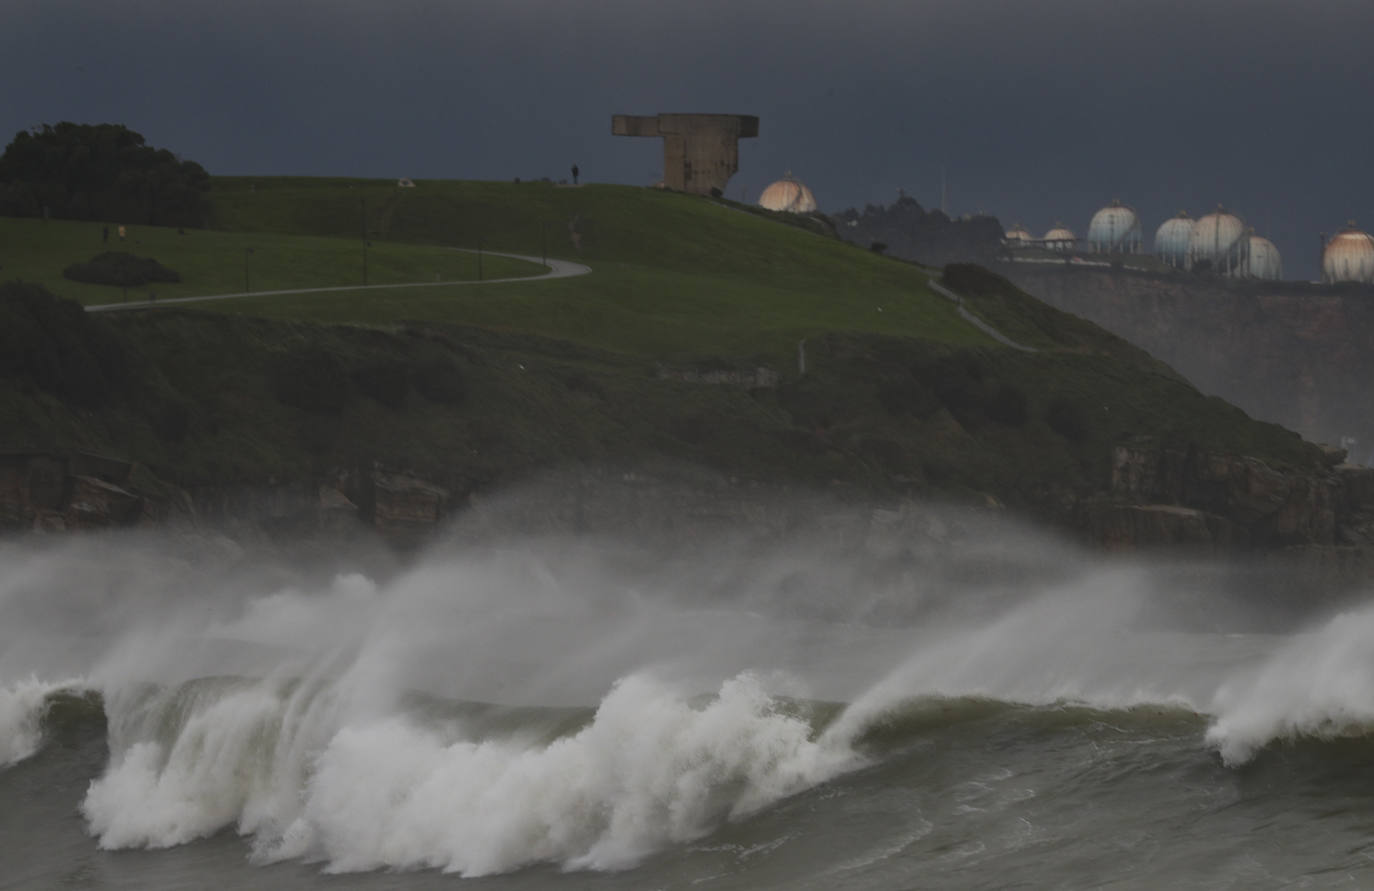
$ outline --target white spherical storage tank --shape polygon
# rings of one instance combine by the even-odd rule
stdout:
[[[1190,237],[1195,221],[1186,211],[1182,211],[1177,215],[1161,224],[1154,235],[1154,252],[1162,262],[1179,269],[1187,268]]]
[[[1265,280],[1280,280],[1282,276],[1281,256],[1277,248],[1269,239],[1252,234],[1249,237],[1248,253],[1244,275],[1249,278]]]
[[[1017,223],[1005,231],[1004,238],[1004,243],[1011,247],[1020,247],[1030,245],[1034,239],[1031,233],[1025,228],[1021,224]]]
[[[1044,247],[1050,250],[1062,252],[1068,252],[1073,250],[1077,240],[1075,234],[1061,223],[1057,223],[1054,227],[1047,232],[1042,240]]]
[[[1218,207],[1217,211],[1200,218],[1192,228],[1189,241],[1189,268],[1196,269],[1205,265],[1218,274],[1229,275],[1243,274],[1248,254],[1249,238],[1244,222],[1237,216]]]
[[[1351,282],[1374,283],[1374,237],[1356,228],[1353,221],[1326,244],[1323,254],[1322,270],[1323,280],[1327,282]]]
[[[811,190],[804,184],[794,179],[790,171],[783,178],[766,187],[760,197],[758,204],[768,210],[796,213],[811,213],[817,211],[817,204]]]
[[[1140,220],[1134,209],[1124,205],[1115,199],[1110,205],[1097,211],[1091,219],[1088,230],[1087,239],[1089,250],[1095,253],[1139,253],[1142,241]]]

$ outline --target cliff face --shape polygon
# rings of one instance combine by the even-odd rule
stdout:
[[[1374,380],[1374,290],[1352,287],[1333,290],[1291,283],[1229,283],[1182,276],[1151,276],[1103,270],[1030,268],[1028,264],[1001,264],[997,270],[1031,294],[1057,308],[1088,319],[1143,348],[1184,375],[1203,391],[1223,397],[1256,417],[1284,425],[1313,440],[1334,443],[1354,437],[1351,458],[1365,464],[1374,460],[1374,411],[1370,411],[1369,386]]]

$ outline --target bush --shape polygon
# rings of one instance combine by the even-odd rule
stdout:
[[[162,265],[152,258],[140,258],[124,252],[104,252],[83,263],[73,264],[64,269],[63,276],[71,280],[87,283],[129,287],[155,282],[180,282],[180,277],[178,273]]]
[[[411,383],[415,390],[427,399],[440,404],[456,405],[462,403],[466,397],[466,387],[461,372],[451,361],[431,360],[413,367],[411,371]]]
[[[1018,427],[1024,426],[1029,417],[1027,397],[1023,391],[1013,385],[1003,384],[996,389],[988,399],[985,406],[986,415],[994,421],[1005,426]]]
[[[92,319],[78,303],[56,298],[39,285],[16,282],[0,284],[0,376],[17,379],[85,407],[96,407],[106,400],[127,376],[125,351],[119,339],[103,322]]]
[[[360,392],[387,407],[395,409],[403,406],[410,389],[410,371],[406,365],[399,361],[380,361],[367,364],[355,370],[352,376],[354,384]]]
[[[1061,397],[1052,401],[1047,408],[1045,418],[1048,425],[1057,433],[1071,442],[1081,442],[1087,438],[1089,431],[1089,425],[1087,413],[1079,403]]]
[[[269,369],[269,383],[276,398],[284,404],[310,412],[325,413],[338,413],[352,398],[352,380],[339,356],[317,347],[307,348],[278,356]]]
[[[895,415],[910,414],[919,419],[928,418],[941,408],[941,401],[931,387],[923,381],[917,380],[886,382],[880,385],[877,394],[878,400],[889,413]]]

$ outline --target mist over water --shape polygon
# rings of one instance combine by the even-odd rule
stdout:
[[[1217,770],[1241,770],[1275,745],[1366,736],[1374,713],[1374,608],[1360,605],[1285,627],[1297,610],[1246,605],[1244,567],[1133,562],[1090,555],[998,517],[929,507],[918,516],[805,505],[782,534],[734,524],[663,536],[647,526],[605,534],[510,531],[490,513],[413,560],[283,561],[208,540],[116,535],[0,545],[0,777],[45,756],[62,691],[96,691],[109,753],[78,803],[85,829],[101,849],[162,849],[236,831],[252,864],[306,861],[327,872],[430,868],[479,877],[546,863],[567,870],[627,870],[740,825],[766,825],[799,796],[856,795],[869,772],[902,769],[933,739],[992,721],[997,733],[1096,734],[1103,725],[1181,743]],[[976,811],[936,815],[927,806],[882,846],[853,851],[831,867],[862,871],[897,858]],[[987,775],[1019,775],[1014,762]]]

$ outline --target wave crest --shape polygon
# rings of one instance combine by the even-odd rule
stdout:
[[[1269,744],[1306,738],[1326,740],[1374,734],[1374,607],[1338,616],[1316,631],[1293,638],[1255,671],[1219,687],[1211,711],[1216,716],[1205,738],[1229,766],[1247,763]]]
[[[254,836],[255,860],[322,859],[336,872],[389,868],[437,868],[470,876],[503,872],[536,862],[554,862],[566,868],[613,869],[627,867],[666,844],[697,838],[721,824],[828,779],[859,762],[847,744],[819,742],[810,721],[772,693],[766,680],[747,672],[729,679],[707,700],[697,700],[650,676],[632,675],[615,684],[587,724],[550,742],[517,734],[472,738],[459,722],[429,722],[409,713],[327,727],[330,720],[291,713],[287,689],[264,690],[260,684],[163,708],[191,710],[167,738],[130,741],[88,793],[82,808],[103,847],[167,847],[235,825]]]
[[[58,694],[79,688],[82,682],[73,680],[47,682],[32,678],[0,686],[0,768],[9,767],[32,756],[40,750],[44,736],[44,724]]]

